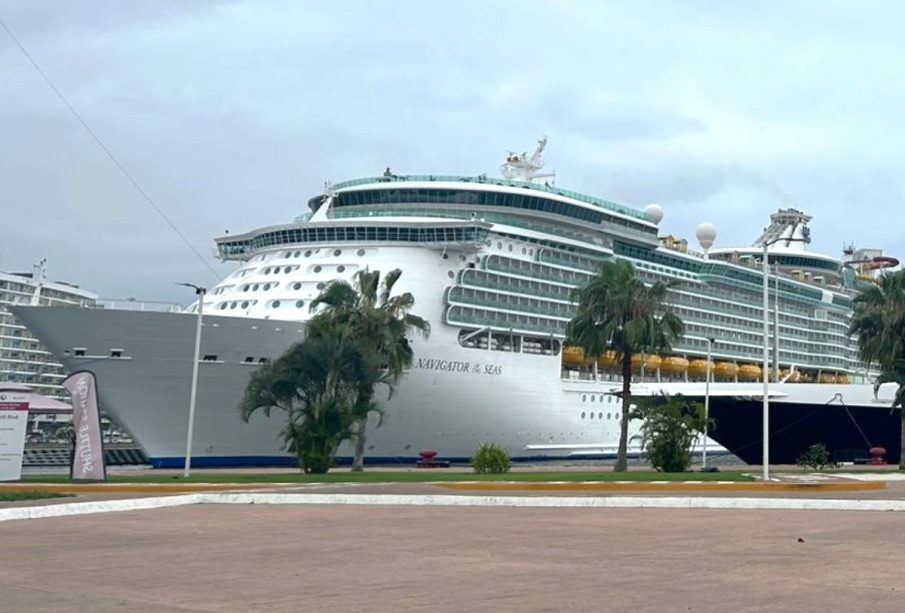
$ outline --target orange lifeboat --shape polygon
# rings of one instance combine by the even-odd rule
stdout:
[[[687,359],[677,356],[671,356],[664,359],[660,368],[664,372],[668,374],[679,374],[683,373],[688,369],[689,363]]]
[[[598,366],[601,368],[610,369],[614,369],[619,367],[619,362],[617,359],[617,355],[615,351],[605,351],[598,359]]]
[[[708,366],[708,361],[705,359],[696,359],[689,362],[688,371],[689,375],[696,377],[706,377]],[[710,360],[709,365],[710,373],[713,374],[714,370],[714,363]]]
[[[850,384],[850,379],[847,374],[841,373],[836,376],[836,381],[834,381],[838,384],[846,384],[844,385]]]
[[[732,362],[718,362],[714,368],[713,373],[716,378],[723,379],[734,379],[737,375],[739,371],[738,365]]]
[[[762,370],[759,366],[752,364],[744,364],[739,367],[738,376],[739,379],[745,381],[755,381],[761,378]]]
[[[662,363],[662,358],[655,354],[644,355],[644,369],[649,372],[654,371],[661,367]],[[631,359],[632,365],[632,369],[635,371],[640,371],[642,360],[642,354],[633,354]]]
[[[799,379],[798,383],[811,383],[815,380],[812,374],[806,372],[802,372]]]
[[[789,383],[798,383],[801,379],[801,375],[800,371],[792,371],[791,373],[787,370],[781,370],[781,379],[782,379]]]
[[[562,355],[562,360],[563,364],[571,366],[583,366],[586,362],[583,349],[581,347],[571,346],[567,346],[563,348]]]
[[[831,373],[821,373],[817,381],[822,384],[836,384],[836,377]]]

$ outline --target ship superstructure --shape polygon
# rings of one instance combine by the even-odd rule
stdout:
[[[668,355],[635,355],[638,384],[693,395],[702,394],[709,347],[714,360],[712,394],[722,399],[757,399],[762,376],[778,379],[777,399],[806,406],[825,403],[843,391],[869,400],[868,373],[858,361],[854,343],[847,335],[853,294],[871,275],[840,260],[806,251],[797,240],[807,234],[808,215],[792,209],[778,211],[760,240],[770,242],[771,336],[778,351],[768,374],[759,366],[763,340],[761,248],[713,249],[715,229],[705,224],[697,232],[704,252],[692,252],[685,241],[659,234],[662,211],[656,204],[642,210],[556,187],[542,171],[544,139],[533,154],[507,155],[502,178],[392,174],[333,183],[308,202],[309,211],[290,223],[216,239],[221,258],[239,263],[236,270],[206,293],[199,412],[197,465],[289,460],[277,447],[278,420],[239,421],[237,405],[251,370],[303,337],[311,301],[334,279],[352,280],[358,269],[404,270],[397,288],[415,295],[415,312],[432,323],[429,339],[415,339],[415,363],[386,409],[385,425],[371,432],[367,457],[387,460],[414,457],[420,448],[437,448],[447,457],[466,458],[482,440],[500,442],[518,458],[613,454],[617,445],[620,412],[613,355],[585,356],[577,348],[564,346],[566,324],[575,312],[569,295],[611,257],[631,260],[646,281],[669,281],[671,303],[686,324],[686,334]],[[163,314],[22,309],[21,315],[72,368],[89,366],[97,373],[102,399],[158,465],[178,465],[185,429],[193,306],[184,314]]]

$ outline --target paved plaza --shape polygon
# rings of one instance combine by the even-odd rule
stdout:
[[[691,509],[541,508],[499,508],[319,505],[207,505],[0,522],[0,539],[6,563],[0,577],[3,611],[389,611],[412,610],[463,611],[558,611],[568,609],[611,611],[900,610],[905,597],[905,524],[902,513],[831,511],[758,511]]]

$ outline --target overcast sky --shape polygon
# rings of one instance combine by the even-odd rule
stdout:
[[[750,245],[778,206],[796,206],[813,215],[811,249],[838,256],[845,242],[905,256],[905,154],[904,3],[892,1],[534,2],[530,1],[380,2],[304,1],[160,2],[0,0],[0,16],[94,131],[222,277],[233,267],[215,261],[213,237],[292,220],[326,181],[378,174],[389,164],[396,173],[496,173],[506,151],[531,149],[539,135],[548,135],[547,168],[556,171],[558,185],[636,206],[658,201],[666,210],[662,230],[692,239],[696,225],[706,220],[718,226],[717,247]],[[77,283],[104,296],[189,302],[192,297],[174,281],[214,284],[213,276],[104,155],[2,29],[0,32],[0,270],[25,270],[46,257],[49,277]]]

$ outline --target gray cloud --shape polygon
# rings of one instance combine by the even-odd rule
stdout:
[[[899,117],[905,90],[898,73],[905,54],[898,30],[905,8],[894,2],[762,2],[755,5],[704,1],[616,3],[572,2],[346,3],[243,0],[231,2],[159,2],[1,3],[0,14],[73,104],[201,253],[212,254],[214,236],[292,219],[325,181],[374,174],[389,165],[399,172],[494,174],[505,151],[527,149],[544,132],[551,138],[547,158],[561,185],[638,206],[657,201],[667,209],[663,230],[690,236],[701,220],[718,224],[720,245],[750,244],[773,210],[793,201],[814,215],[814,249],[835,254],[847,240],[901,254],[905,241],[888,221],[902,209],[905,130]],[[0,187],[0,269],[22,269],[47,256],[52,277],[71,280],[107,296],[188,300],[173,281],[213,281],[204,267],[103,156],[5,36],[0,36]],[[81,245],[71,237],[76,228],[88,234]],[[213,263],[224,275],[231,266]]]

